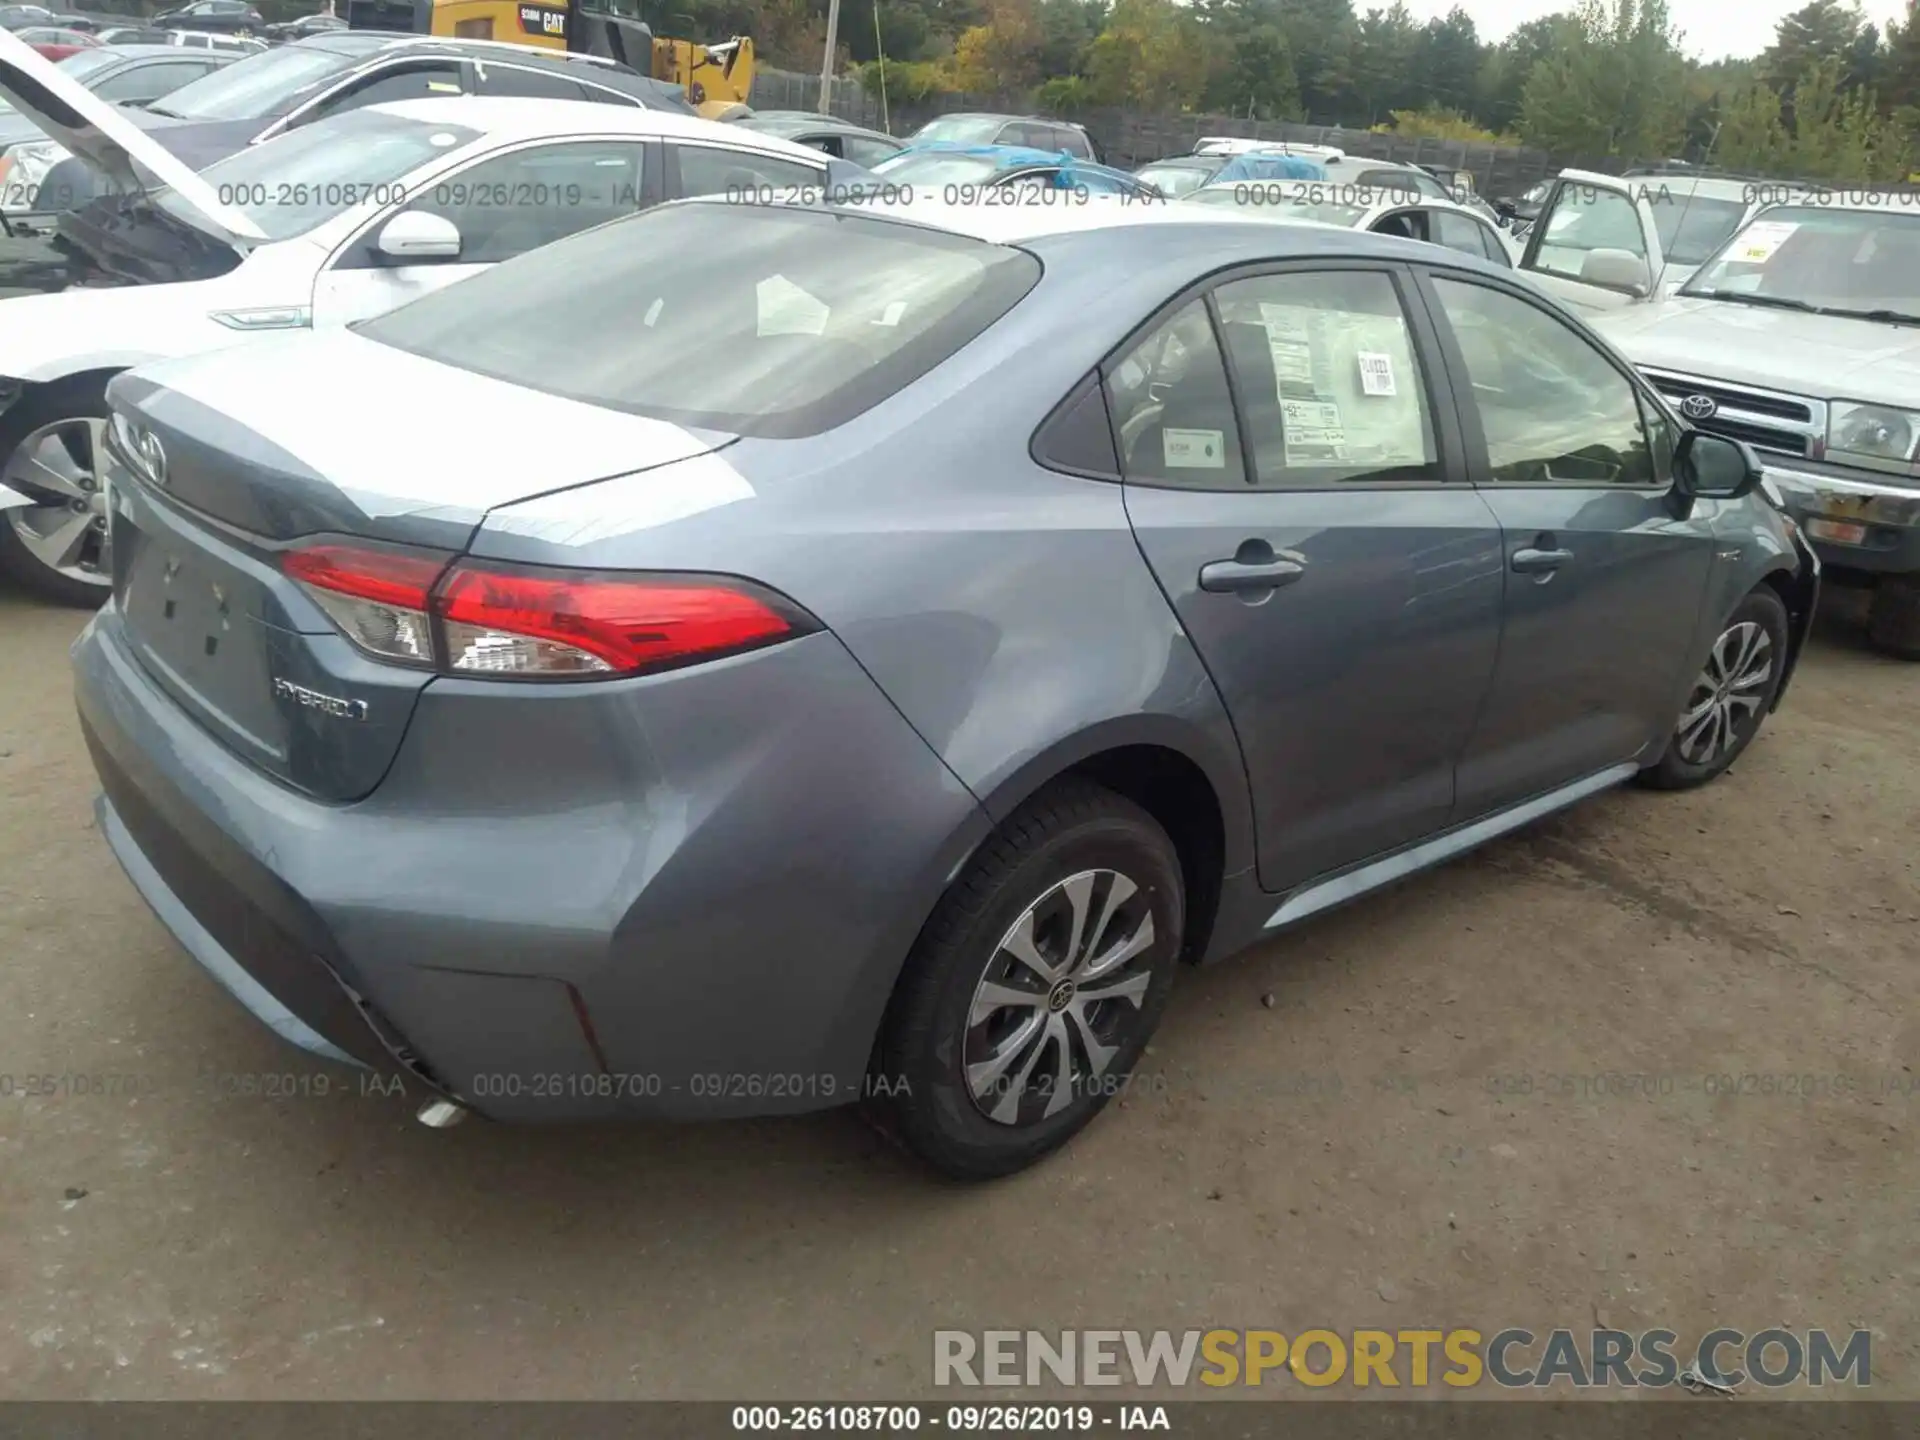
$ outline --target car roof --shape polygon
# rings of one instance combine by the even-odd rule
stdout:
[[[903,146],[905,150],[918,154],[943,154],[985,159],[999,162],[1004,169],[1036,165],[1058,165],[1065,159],[1082,168],[1090,163],[1061,151],[1053,151],[1032,147],[941,141],[926,141]]]
[[[401,100],[365,107],[376,112],[429,123],[436,121],[467,126],[497,137],[530,138],[576,134],[611,134],[708,142],[776,157],[800,159],[817,168],[826,159],[817,150],[740,126],[671,111],[651,110],[592,101],[522,97],[465,95]]]
[[[147,42],[109,42],[96,48],[115,57],[126,59],[151,58],[178,59],[179,46]]]
[[[734,122],[766,133],[785,134],[795,133],[828,132],[866,137],[901,145],[905,143],[883,132],[832,116],[800,111],[760,111]]]
[[[952,111],[933,116],[926,123],[949,119],[982,120],[1034,123],[1078,130],[1084,130],[1083,126],[1074,121],[1036,115],[999,112]]]

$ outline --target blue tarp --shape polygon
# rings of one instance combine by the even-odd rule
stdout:
[[[1328,177],[1325,165],[1303,157],[1277,153],[1249,153],[1233,157],[1208,181],[1209,185],[1264,182],[1278,180],[1325,181]]]

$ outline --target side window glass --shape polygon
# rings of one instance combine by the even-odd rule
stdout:
[[[192,61],[143,66],[111,77],[96,89],[95,93],[105,100],[122,103],[142,103],[159,98],[206,71],[208,66]]]
[[[1470,222],[1476,226],[1480,235],[1482,248],[1487,258],[1499,265],[1511,269],[1513,264],[1512,257],[1495,230],[1484,222],[1475,220]]]
[[[1092,159],[1091,146],[1085,135],[1080,131],[1068,128],[1055,128],[1053,132],[1053,147],[1086,159]]]
[[[1544,309],[1489,287],[1435,277],[1433,285],[1464,357],[1487,446],[1492,478],[1500,484],[1654,485],[1657,474],[1636,388],[1591,342]]]
[[[1438,482],[1442,479],[1427,392],[1407,319],[1391,276],[1379,271],[1335,271],[1254,277],[1221,285],[1217,302],[1253,457],[1254,482],[1269,488],[1323,488],[1331,485]]]
[[[1427,240],[1428,236],[1424,211],[1404,210],[1385,215],[1370,228],[1376,233],[1423,241]]]
[[[775,199],[785,189],[820,185],[825,170],[797,162],[743,150],[718,147],[684,145],[677,147],[681,196],[751,194],[762,189],[773,189]]]
[[[894,144],[860,137],[847,137],[844,142],[845,158],[868,169],[896,153],[900,147]]]
[[[583,89],[576,81],[564,76],[510,66],[488,65],[484,69],[480,87],[481,94],[580,101],[583,97]]]
[[[1248,481],[1227,374],[1205,303],[1196,299],[1153,330],[1105,373],[1109,410],[1119,438],[1123,477],[1132,481],[1205,490],[1239,489]]]
[[[325,101],[302,118],[309,121],[371,105],[398,101],[458,95],[462,89],[458,67],[451,64],[431,64],[385,70],[358,83],[350,85]]]
[[[1470,217],[1453,212],[1437,210],[1429,213],[1432,240],[1445,247],[1481,258],[1488,258],[1480,223]]]
[[[1652,460],[1654,483],[1665,485],[1671,483],[1673,454],[1677,439],[1676,428],[1655,403],[1643,394],[1638,396]]]
[[[1533,267],[1541,272],[1616,289],[1644,288],[1650,281],[1650,262],[1636,206],[1624,193],[1570,182],[1561,185],[1547,213]]]
[[[633,142],[586,142],[538,147],[494,157],[442,179],[405,208],[443,216],[461,230],[461,263],[496,263],[636,210],[640,202],[643,147]]]

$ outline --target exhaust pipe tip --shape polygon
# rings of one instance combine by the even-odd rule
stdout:
[[[451,1100],[437,1098],[422,1105],[416,1116],[417,1122],[429,1128],[442,1129],[457,1125],[469,1115],[467,1108]]]

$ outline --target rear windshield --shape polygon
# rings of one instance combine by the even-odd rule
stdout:
[[[1199,188],[1219,166],[1203,167],[1190,164],[1167,164],[1163,165],[1150,165],[1134,172],[1139,180],[1155,187],[1166,197],[1179,197]]]
[[[365,337],[444,364],[571,399],[703,429],[774,438],[815,434],[841,424],[907,386],[979,335],[1028,293],[1041,274],[1039,263],[1024,252],[944,232],[863,216],[793,208],[690,201],[665,206],[547,245],[355,327]]]
[[[376,109],[359,109],[317,121],[236,153],[200,172],[218,200],[248,216],[270,240],[289,240],[362,203],[398,204],[405,194],[399,181],[432,160],[450,156],[481,138],[481,131],[443,123],[431,123],[383,113]],[[155,196],[156,203],[191,222],[191,212],[170,189]]]
[[[989,183],[1007,167],[1001,158],[948,151],[906,151],[872,166],[873,173],[885,176],[893,183],[922,187],[929,192],[949,185],[983,185]]]
[[[291,107],[292,99],[320,81],[357,63],[354,58],[328,49],[288,46],[255,53],[175,90],[149,108],[161,114],[202,121],[250,119],[279,115]]]

